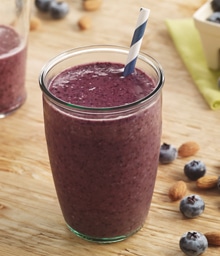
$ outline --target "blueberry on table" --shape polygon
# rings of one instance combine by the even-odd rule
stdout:
[[[218,23],[220,23],[220,10],[219,12],[215,12],[210,15],[207,19],[207,21]]]
[[[206,250],[208,246],[208,242],[206,238],[202,233],[195,231],[190,231],[186,233],[180,238],[179,245],[181,250],[188,256],[197,256],[202,254]]]
[[[216,12],[220,11],[220,0],[212,0],[211,3],[210,2],[213,11]]]
[[[204,163],[202,161],[198,160],[193,160],[189,162],[184,166],[184,172],[185,174],[189,179],[194,181],[205,175],[206,171],[206,167]]]
[[[65,2],[57,1],[59,2],[53,1],[50,6],[49,11],[50,14],[52,18],[56,19],[60,19],[65,17],[69,11],[69,5]]]
[[[160,148],[159,161],[162,164],[166,164],[170,163],[176,159],[177,155],[177,149],[172,145],[165,143],[163,143]]]
[[[50,7],[51,3],[55,1],[53,0],[35,0],[35,5],[39,11],[46,12],[48,12]]]
[[[202,214],[205,208],[205,204],[203,200],[200,196],[196,195],[185,196],[180,202],[180,206],[179,207],[180,211],[185,217],[189,218],[193,218],[198,216]]]

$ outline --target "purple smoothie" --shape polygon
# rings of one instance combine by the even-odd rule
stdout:
[[[22,46],[21,40],[19,36],[16,31],[9,27],[8,26],[0,25],[0,116],[3,116],[17,108],[23,103],[26,97],[25,86],[24,88],[25,80],[25,71],[26,55],[27,51],[26,50],[26,46]]]
[[[111,118],[102,119],[89,117],[92,115],[73,115],[67,110],[56,106],[44,96],[44,107],[45,129],[51,166],[58,197],[65,220],[69,227],[77,234],[92,240],[103,238],[125,237],[132,234],[142,227],[148,213],[153,192],[157,170],[161,130],[161,99],[160,94],[150,105],[134,113],[124,114],[116,118],[113,113]],[[95,63],[74,67],[63,72],[57,76],[50,82],[49,91],[58,98],[66,102],[82,106],[97,108],[115,107],[125,105],[140,100],[153,91],[156,86],[150,77],[137,68],[135,73],[125,78],[121,75],[122,64],[102,62],[104,63]]]

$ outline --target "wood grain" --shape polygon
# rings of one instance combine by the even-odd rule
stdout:
[[[105,245],[90,243],[76,237],[66,227],[58,203],[51,174],[46,147],[42,110],[41,92],[38,85],[38,75],[45,62],[62,51],[75,47],[94,44],[113,44],[125,46],[129,46],[139,10],[141,6],[151,9],[151,13],[141,50],[150,54],[161,63],[165,71],[166,81],[163,91],[163,130],[162,141],[173,144],[177,147],[187,140],[193,140],[199,143],[201,149],[193,158],[201,159],[206,163],[208,174],[220,175],[219,144],[220,124],[219,111],[211,111],[197,89],[175,49],[167,30],[164,22],[166,18],[186,18],[191,17],[193,13],[205,1],[197,0],[191,1],[171,0],[153,1],[129,0],[119,1],[115,0],[103,1],[103,5],[98,11],[86,13],[82,8],[82,1],[68,0],[72,10],[64,20],[54,21],[44,16],[39,16],[33,6],[32,15],[40,17],[42,25],[36,30],[30,32],[26,84],[28,97],[24,105],[15,113],[0,121],[0,256],[44,256],[55,255],[130,256],[159,255],[172,256],[183,255],[180,250],[178,244],[180,236],[187,231],[193,229],[204,233],[218,229],[220,225],[219,213],[220,209],[220,192],[215,190],[199,191],[193,182],[189,182],[183,175],[183,165],[193,157],[178,159],[171,165],[159,165],[155,190],[149,215],[143,228],[135,235],[120,243]],[[205,199],[206,207],[204,214],[197,219],[187,220],[182,217],[178,208],[179,202],[171,202],[167,194],[170,186],[178,180],[184,180],[187,184],[188,193],[198,193]],[[85,14],[89,15],[92,20],[92,28],[81,32],[77,25],[78,19]],[[215,256],[219,255],[219,247],[210,247],[204,255]]]

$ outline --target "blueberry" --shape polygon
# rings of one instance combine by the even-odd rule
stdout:
[[[179,207],[180,211],[185,217],[189,218],[193,218],[198,216],[202,214],[205,208],[205,204],[203,200],[200,196],[196,195],[185,196],[180,202],[180,206]]]
[[[50,8],[51,3],[55,1],[53,0],[35,0],[35,5],[39,11],[46,12],[48,12]]]
[[[181,250],[188,256],[197,256],[202,254],[206,250],[208,246],[208,242],[206,238],[202,233],[195,231],[190,231],[186,233],[180,238],[179,245]]]
[[[177,149],[173,146],[169,144],[165,143],[163,143],[160,148],[159,162],[163,164],[166,164],[170,163],[176,159],[177,155]]]
[[[215,12],[211,14],[207,19],[207,21],[218,23],[220,23],[220,12]]]
[[[211,6],[213,11],[216,12],[220,11],[220,0],[212,0],[211,2]]]
[[[58,2],[55,1],[51,3],[49,11],[52,18],[56,19],[60,19],[65,17],[69,11],[69,5],[65,2],[60,2],[62,1]]]
[[[189,162],[184,166],[184,172],[185,174],[189,179],[194,181],[205,175],[206,171],[206,167],[204,163],[201,161],[197,160],[193,160]]]

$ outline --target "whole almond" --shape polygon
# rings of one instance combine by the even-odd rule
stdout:
[[[211,245],[220,246],[220,231],[210,231],[212,232],[207,232],[204,234],[206,237],[208,241],[208,244]]]
[[[92,22],[90,17],[86,16],[82,16],[79,20],[78,22],[78,26],[79,26],[81,30],[85,30],[90,28],[92,26]]]
[[[41,20],[39,18],[35,17],[32,16],[30,19],[30,28],[29,26],[30,30],[30,31],[37,30],[41,25]]]
[[[217,186],[218,176],[212,175],[206,175],[202,177],[197,180],[196,181],[196,186],[199,188],[204,189],[208,189],[213,188]]]
[[[183,181],[179,181],[177,182],[170,187],[168,195],[169,197],[172,201],[176,201],[184,197],[186,193],[187,189],[186,183]]]
[[[102,4],[102,0],[84,0],[83,3],[83,8],[87,11],[94,11],[100,8],[101,4]]]
[[[193,141],[189,141],[184,143],[179,147],[178,152],[178,156],[183,157],[187,157],[192,156],[196,154],[200,148],[198,144],[199,143],[197,143]]]

